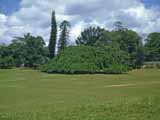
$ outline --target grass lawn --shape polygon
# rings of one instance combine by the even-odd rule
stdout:
[[[42,73],[38,71],[27,69],[12,69],[8,70],[0,70],[0,120],[160,120],[160,69],[153,69],[133,71],[127,74],[119,75],[70,75],[48,74]]]

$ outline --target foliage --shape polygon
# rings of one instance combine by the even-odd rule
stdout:
[[[1,69],[5,69],[12,68],[14,65],[14,60],[11,53],[11,49],[7,46],[0,46],[0,67]]]
[[[160,61],[160,33],[153,33],[149,34],[146,40],[145,49],[146,57],[146,61]]]
[[[50,56],[52,59],[55,55],[56,46],[57,34],[57,25],[56,20],[55,13],[53,10],[52,14],[51,25],[51,32],[50,39],[48,47],[49,48]]]
[[[115,29],[116,31],[121,30],[125,29],[124,28],[123,23],[121,21],[117,21],[114,23]]]
[[[10,44],[10,48],[12,49],[13,58],[15,59],[15,63],[18,68],[19,66],[24,65],[26,67],[33,67],[35,68],[39,66],[40,65],[45,64],[48,60],[47,61],[48,57],[47,58],[48,54],[48,51],[46,47],[45,49],[45,43],[42,37],[36,37],[32,36],[28,33],[29,34],[24,35],[24,37],[18,37],[14,39],[12,44]]]
[[[127,71],[128,69],[128,57],[126,53],[116,48],[112,48],[108,47],[104,48],[99,48],[87,46],[70,46],[58,55],[56,58],[52,60],[47,64],[43,66],[42,67],[42,71],[50,73],[122,73]]]
[[[69,30],[71,26],[69,22],[67,21],[63,21],[60,26],[60,32],[61,30],[60,37],[58,43],[58,53],[59,53],[64,50],[67,46],[67,42],[69,41],[67,41],[69,37]]]
[[[77,45],[85,45],[94,46],[98,40],[99,40],[102,35],[104,31],[105,30],[99,27],[90,27],[86,29],[85,29],[77,39],[76,41]]]
[[[78,45],[86,45],[99,47],[112,46],[110,47],[114,46],[119,48],[120,46],[120,50],[121,50],[128,53],[130,57],[130,67],[133,68],[139,68],[143,65],[144,59],[144,48],[141,37],[135,32],[131,30],[129,30],[123,27],[121,22],[116,22],[115,24],[117,28],[115,31],[107,31],[98,27],[99,28],[95,28],[89,27],[91,28],[86,29],[81,33],[81,37],[78,38],[76,42],[77,42]]]
[[[8,69],[13,67],[14,65],[14,60],[12,56],[1,57],[0,55],[0,68],[3,69]]]
[[[144,59],[144,49],[143,44],[141,39],[137,33],[131,30],[125,29],[121,29],[117,31],[114,31],[114,38],[118,44],[119,42],[120,48],[120,49],[128,53],[130,56],[131,67],[134,68],[138,68],[143,65]]]

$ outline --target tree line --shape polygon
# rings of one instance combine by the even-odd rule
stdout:
[[[83,30],[80,35],[76,40],[76,46],[69,46],[68,41],[69,43],[69,35],[71,24],[66,20],[61,23],[59,27],[60,31],[59,39],[57,42],[57,36],[58,38],[57,31],[58,27],[57,25],[55,12],[53,10],[51,20],[51,30],[49,44],[47,47],[42,37],[38,36],[33,36],[29,33],[21,37],[17,37],[13,39],[11,44],[7,45],[0,45],[0,68],[25,67],[38,68],[45,72],[52,73],[121,73],[126,72],[133,69],[141,68],[145,61],[149,62],[152,61],[160,61],[160,33],[157,32],[149,34],[144,43],[142,38],[138,35],[138,33],[134,31],[124,27],[121,22],[115,22],[115,29],[111,31],[105,29],[100,27],[95,27],[91,26]],[[57,47],[57,53],[56,50],[56,45]]]

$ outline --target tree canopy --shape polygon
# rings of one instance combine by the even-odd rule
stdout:
[[[130,56],[130,60],[131,66],[129,67],[138,68],[143,64],[144,58],[144,48],[143,46],[141,37],[135,32],[131,30],[129,30],[125,28],[122,29],[122,27],[118,29],[115,31],[109,31],[99,28],[100,27],[95,28],[89,27],[91,28],[86,29],[81,33],[81,37],[78,38],[76,42],[77,42],[77,45],[82,45],[95,46],[99,47],[112,46],[120,47],[120,51],[121,50],[128,53]],[[117,24],[119,25],[118,22]]]
[[[12,68],[14,65],[14,61],[11,50],[9,46],[2,46],[1,44],[0,49],[0,68],[5,69]]]
[[[146,40],[145,49],[146,53],[145,51],[146,55],[146,61],[160,61],[160,33],[155,33],[157,32],[149,34]]]
[[[113,39],[117,41],[116,42],[120,45],[120,49],[126,52],[130,55],[131,66],[134,68],[139,68],[142,64],[143,66],[144,58],[144,48],[141,37],[135,32],[131,30],[125,29],[121,29],[117,31],[114,31],[114,36],[115,38]]]
[[[85,45],[94,46],[98,40],[99,40],[102,35],[104,31],[104,29],[102,29],[99,27],[90,27],[81,32],[81,34],[77,39],[76,41],[77,45]]]
[[[7,63],[9,67],[14,66],[20,67],[21,66],[36,68],[37,67],[40,65],[45,64],[48,60],[49,53],[47,48],[45,47],[45,43],[42,37],[39,36],[35,37],[29,34],[29,33],[25,35],[23,36],[25,37],[17,37],[13,40],[11,44],[7,46],[4,46],[0,47],[1,64],[7,62],[6,63],[5,67],[6,65],[7,67]],[[3,61],[2,59],[3,57]],[[2,64],[1,66],[3,66]]]
[[[28,33],[29,34],[24,35],[24,37],[18,37],[15,39],[14,39],[12,44],[10,45],[13,51],[13,58],[15,58],[16,65],[18,66],[23,65],[27,67],[37,67],[42,64],[46,63],[48,54],[48,50],[45,47],[45,43],[42,37],[38,36],[36,37],[32,36]]]

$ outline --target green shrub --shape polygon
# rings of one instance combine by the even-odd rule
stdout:
[[[42,71],[49,73],[60,73],[75,74],[94,73],[113,73],[113,74],[126,72],[129,68],[128,67],[128,61],[129,59],[127,54],[123,52],[116,48],[106,47],[108,48],[99,48],[87,46],[71,46],[67,48],[56,57],[50,61],[49,62],[48,64],[44,65],[41,67]]]
[[[8,69],[13,67],[14,65],[14,60],[12,56],[7,56],[3,58],[0,56],[0,69]]]

